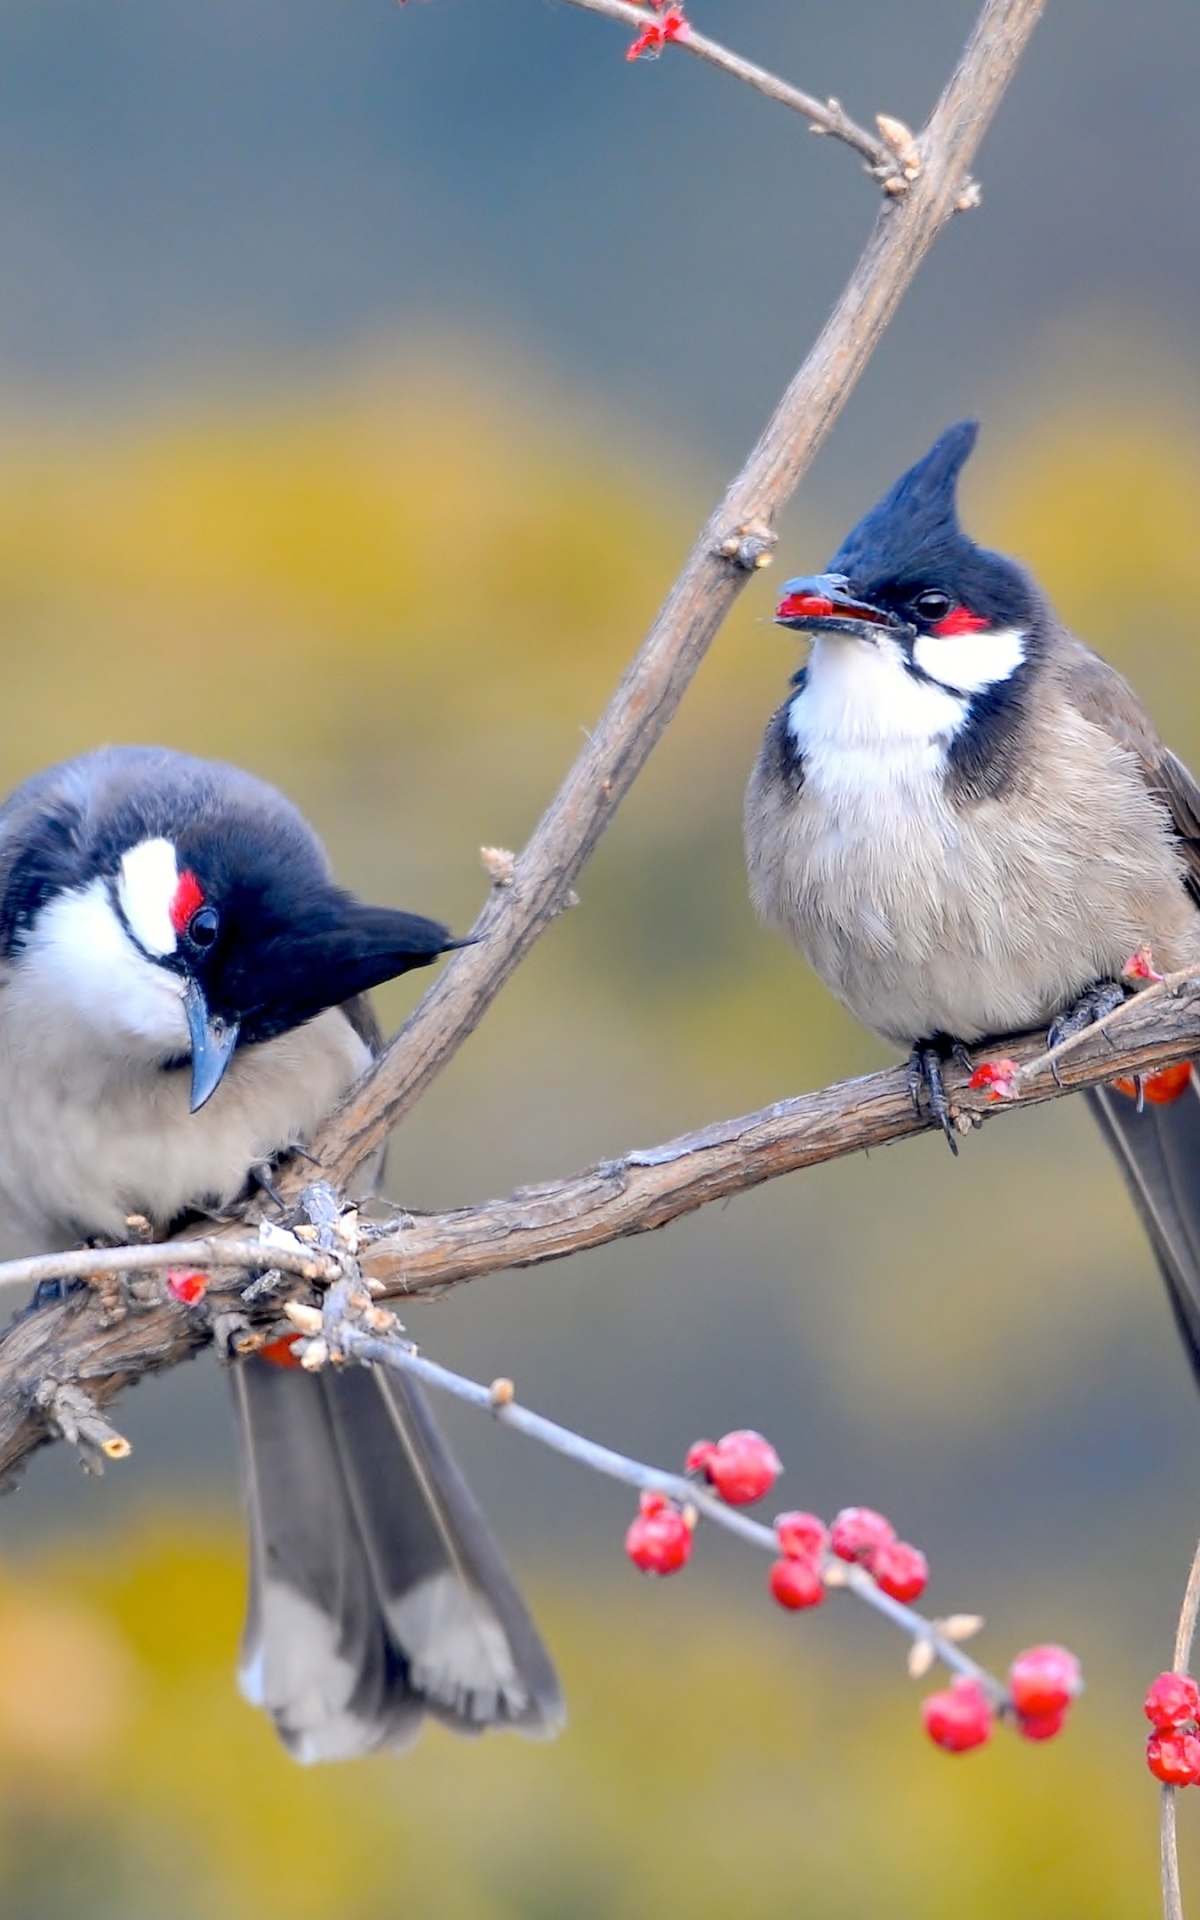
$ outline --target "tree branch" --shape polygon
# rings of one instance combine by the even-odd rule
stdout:
[[[895,179],[908,186],[896,149],[852,120],[836,100],[821,101],[700,33],[689,23],[673,43],[741,80],[769,98],[801,114],[810,123],[811,131],[837,138],[864,156],[873,175],[881,181]],[[659,17],[651,7],[632,4],[630,0],[564,0],[568,4],[605,17],[638,31],[655,24]]]
[[[474,1030],[500,989],[568,900],[575,879],[672,717],[721,624],[753,571],[771,557],[775,521],[829,431],[931,245],[962,198],[964,176],[1042,11],[1046,0],[987,0],[963,55],[917,143],[923,166],[907,194],[882,208],[862,257],[816,344],[782,399],[748,461],[709,521],[607,710],[513,869],[511,884],[494,888],[473,930],[477,942],[456,955],[378,1060],[324,1127],[311,1149],[325,1177],[342,1190]],[[281,1175],[282,1190],[294,1196],[312,1176],[298,1163]]]
[[[407,1215],[394,1230],[380,1234],[362,1253],[363,1271],[390,1293],[423,1294],[503,1268],[534,1265],[661,1227],[688,1213],[794,1171],[917,1135],[934,1123],[914,1111],[906,1071],[902,1066],[776,1103],[764,1109],[592,1167],[569,1178],[523,1189],[509,1197],[437,1215]],[[1019,1063],[1012,1094],[999,1100],[985,1089],[970,1089],[965,1070],[948,1065],[945,1082],[960,1129],[968,1133],[992,1114],[1042,1102],[1120,1076],[1146,1075],[1200,1052],[1200,980],[1187,974],[1174,985],[1137,995],[1100,1027],[1086,1031],[1048,1054],[1044,1035],[1026,1036],[980,1049],[979,1060],[1002,1051]]]
[[[932,1123],[912,1109],[906,1069],[900,1066],[798,1097],[507,1197],[442,1214],[408,1215],[389,1225],[355,1222],[361,1270],[376,1297],[426,1295],[488,1273],[546,1262],[662,1226],[692,1211],[792,1171],[926,1132]],[[93,1287],[17,1320],[0,1339],[0,1478],[57,1432],[45,1410],[44,1381],[84,1381],[97,1407],[143,1374],[171,1366],[220,1335],[244,1349],[288,1329],[277,1319],[287,1287],[242,1289],[242,1279],[268,1265],[320,1285],[342,1271],[338,1261],[315,1247],[298,1252],[253,1240],[223,1241],[210,1235],[146,1248],[97,1249],[0,1264],[0,1284],[16,1279],[139,1274],[175,1265],[220,1270],[236,1261],[239,1279],[215,1281],[199,1306],[186,1307],[148,1277],[126,1302]],[[1140,993],[1105,1021],[1049,1053],[1042,1034],[999,1042],[1019,1068],[1011,1098],[969,1087],[966,1069],[948,1065],[945,1081],[960,1128],[968,1133],[991,1116],[1126,1076],[1145,1075],[1200,1053],[1200,977],[1187,973]]]

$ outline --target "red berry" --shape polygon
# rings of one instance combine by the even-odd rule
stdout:
[[[203,1299],[208,1287],[208,1278],[204,1273],[180,1268],[172,1268],[167,1270],[166,1281],[168,1291],[174,1299],[189,1306],[196,1305]]]
[[[817,1516],[796,1510],[776,1516],[774,1527],[781,1553],[788,1557],[818,1561],[828,1547],[829,1535],[827,1527]]]
[[[724,1500],[731,1505],[742,1505],[758,1500],[770,1490],[783,1467],[771,1444],[760,1434],[751,1430],[739,1430],[726,1434],[710,1451],[702,1441],[689,1451],[688,1464],[700,1468]],[[699,1457],[701,1449],[706,1449],[703,1459]]]
[[[959,1677],[950,1688],[927,1697],[922,1703],[922,1716],[926,1730],[935,1743],[950,1752],[965,1752],[986,1742],[992,1732],[993,1710],[987,1694],[977,1681]]]
[[[683,1514],[657,1493],[642,1494],[641,1510],[626,1532],[625,1552],[640,1570],[656,1575],[667,1575],[682,1569],[689,1559],[692,1546],[692,1530]]]
[[[1019,1715],[1038,1716],[1064,1709],[1081,1689],[1082,1683],[1078,1659],[1065,1648],[1051,1644],[1031,1648],[1018,1655],[1009,1669],[1009,1687],[1014,1707]]]
[[[769,1573],[769,1586],[771,1594],[780,1605],[789,1610],[799,1610],[818,1605],[825,1599],[825,1590],[819,1566],[815,1560],[802,1557],[785,1557],[774,1562]]]
[[[883,1515],[864,1507],[850,1507],[840,1511],[833,1521],[830,1533],[830,1544],[833,1552],[839,1557],[848,1561],[868,1561],[878,1548],[890,1543],[895,1539],[895,1530]]]
[[[1148,1768],[1163,1784],[1178,1787],[1200,1784],[1200,1740],[1193,1734],[1178,1732],[1154,1732],[1148,1738],[1146,1754]]]
[[[1067,1718],[1068,1708],[1064,1706],[1052,1712],[1037,1714],[1017,1715],[1017,1729],[1024,1738],[1034,1741],[1042,1741],[1052,1738],[1062,1730]]]
[[[706,1473],[709,1462],[717,1450],[715,1442],[703,1438],[695,1442],[688,1450],[685,1461],[685,1471],[690,1472]]]
[[[1190,1676],[1167,1672],[1159,1676],[1148,1691],[1143,1704],[1145,1714],[1158,1732],[1174,1732],[1189,1722],[1200,1720],[1200,1689]]]
[[[893,1540],[883,1543],[872,1552],[867,1563],[876,1582],[882,1591],[898,1601],[909,1603],[920,1597],[928,1582],[928,1564],[924,1553],[905,1542]]]

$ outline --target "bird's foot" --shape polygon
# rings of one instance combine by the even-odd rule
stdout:
[[[1066,1041],[1103,1019],[1123,1004],[1128,996],[1128,989],[1122,982],[1110,980],[1098,982],[1055,1018],[1048,1031],[1047,1048],[1052,1052]],[[1061,1085],[1057,1064],[1053,1059],[1050,1064],[1056,1083]]]
[[[915,1042],[911,1051],[908,1068],[908,1086],[914,1109],[919,1117],[924,1117],[923,1094],[930,1115],[943,1132],[952,1153],[957,1157],[958,1147],[954,1117],[945,1088],[943,1072],[945,1063],[952,1058],[969,1072],[971,1062],[965,1043],[945,1035],[935,1035],[931,1039]]]

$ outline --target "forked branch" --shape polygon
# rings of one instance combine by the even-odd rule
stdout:
[[[918,142],[922,167],[906,195],[885,204],[854,273],[815,345],[783,397],[749,459],[704,528],[647,636],[576,763],[514,867],[510,885],[494,888],[473,930],[478,943],[456,954],[374,1066],[324,1127],[312,1149],[324,1177],[342,1190],[472,1033],[506,981],[566,903],[577,876],[673,716],[693,676],[747,580],[771,556],[776,521],[852,390],[931,244],[956,211],[966,171],[1043,10],[1046,0],[987,0],[962,57]],[[298,1164],[285,1175],[284,1190],[294,1195],[312,1178],[311,1169]]]

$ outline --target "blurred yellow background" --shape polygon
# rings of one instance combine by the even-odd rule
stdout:
[[[934,1608],[987,1612],[981,1658],[1001,1668],[1021,1644],[1060,1637],[1082,1653],[1091,1684],[1063,1741],[948,1760],[923,1741],[900,1644],[843,1598],[803,1621],[774,1613],[758,1566],[707,1540],[681,1581],[641,1582],[619,1552],[630,1501],[456,1416],[450,1422],[537,1603],[565,1679],[571,1724],[556,1746],[456,1742],[434,1729],[408,1757],[307,1773],[288,1762],[232,1685],[243,1577],[220,1383],[206,1366],[183,1369],[126,1400],[135,1459],[93,1486],[61,1455],[39,1460],[13,1502],[0,1590],[0,1905],[22,1918],[375,1920],[398,1911],[448,1920],[774,1920],[795,1914],[1124,1916],[1155,1911],[1155,1795],[1141,1762],[1140,1690],[1162,1663],[1200,1509],[1196,1415],[1157,1283],[1121,1193],[1081,1114],[1064,1107],[987,1129],[955,1165],[934,1140],[795,1178],[657,1237],[536,1274],[495,1276],[409,1317],[426,1350],[490,1376],[507,1371],[532,1404],[670,1465],[698,1432],[762,1425],[785,1454],[784,1504],[880,1503],[932,1553]],[[0,449],[0,758],[8,779],[101,740],[156,740],[240,761],[285,786],[325,833],[340,874],[365,893],[468,924],[484,892],[480,843],[520,844],[636,642],[705,507],[701,486],[579,409],[574,419],[418,340],[321,380],[281,371],[265,396],[29,424]],[[796,663],[794,641],[771,627],[772,578],[751,588],[565,916],[392,1149],[390,1189],[411,1206],[460,1202],[868,1067],[882,1057],[748,911],[739,861],[739,797],[761,728]],[[972,530],[1029,560],[1070,619],[1136,679],[1177,748],[1199,765],[1200,445],[1179,369],[1120,416],[1081,391],[985,435],[965,495]],[[821,563],[841,529],[790,522],[777,575]],[[1200,1824],[1183,1804],[1190,1869],[1200,1873]],[[411,983],[383,997],[393,1020],[413,998]]]

